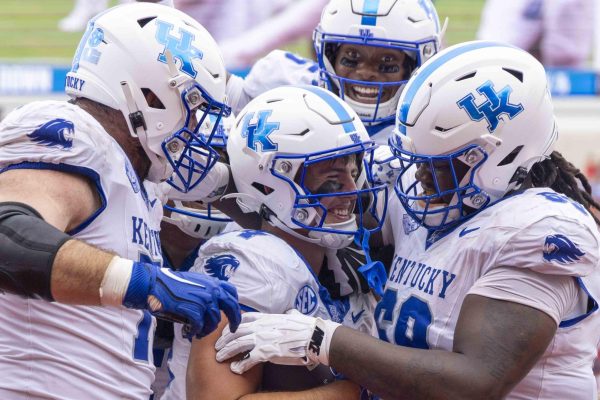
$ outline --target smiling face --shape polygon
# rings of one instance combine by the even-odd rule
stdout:
[[[469,170],[469,167],[461,161],[454,159],[452,162],[448,160],[442,160],[433,162],[433,167],[428,163],[424,163],[420,164],[415,174],[415,178],[419,181],[423,190],[423,195],[430,196],[440,193],[458,188],[462,179]],[[448,194],[430,199],[429,203],[432,205],[449,205],[455,192],[450,192]]]
[[[322,161],[311,165],[307,168],[304,183],[311,194],[327,194],[357,191],[356,181],[360,173],[359,168],[360,162],[357,155],[355,154]],[[327,211],[325,222],[327,224],[333,224],[345,222],[349,220],[353,217],[353,212],[356,202],[356,194],[351,195],[329,196],[320,197],[319,201]],[[323,211],[317,208],[321,216]]]
[[[344,44],[336,51],[334,63],[334,70],[339,77],[350,79],[376,83],[387,82],[394,82],[406,80],[411,73],[405,68],[407,55],[403,51],[379,47],[350,44]],[[344,93],[355,101],[366,104],[376,104],[378,99],[379,87],[344,83]],[[399,85],[383,86],[380,102],[385,102],[391,99],[399,89]]]

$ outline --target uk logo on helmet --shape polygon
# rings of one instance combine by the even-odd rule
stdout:
[[[203,59],[203,52],[192,45],[195,35],[185,29],[179,28],[180,37],[174,36],[170,33],[174,26],[168,22],[156,20],[157,29],[155,37],[158,42],[166,47],[158,56],[158,61],[162,62],[166,64],[167,60],[165,53],[168,49],[174,58],[180,61],[179,70],[195,79],[197,72],[193,66],[193,59]]]
[[[509,98],[513,90],[509,85],[506,86],[498,92],[495,91],[493,83],[489,80],[477,88],[477,92],[488,99],[478,106],[475,103],[475,97],[471,92],[456,103],[458,106],[466,111],[470,118],[475,121],[479,121],[485,118],[488,123],[488,130],[491,134],[496,130],[503,115],[507,115],[511,120],[524,110],[523,104],[511,104]]]
[[[257,146],[259,143],[263,152],[270,151],[277,151],[278,145],[272,142],[269,136],[273,131],[278,130],[280,126],[280,122],[266,122],[273,110],[263,110],[256,113],[257,119],[256,123],[251,124],[250,122],[254,116],[254,112],[249,112],[244,118],[241,133],[243,138],[247,138],[247,145],[254,150],[257,151]]]

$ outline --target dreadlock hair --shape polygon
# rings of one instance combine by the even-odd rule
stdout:
[[[549,158],[534,164],[531,169],[528,175],[532,183],[533,187],[548,187],[559,193],[561,193],[578,202],[588,210],[595,220],[596,224],[600,225],[600,219],[592,212],[592,208],[600,212],[600,204],[593,199],[591,186],[583,173],[570,162],[565,159],[561,153],[553,151]]]

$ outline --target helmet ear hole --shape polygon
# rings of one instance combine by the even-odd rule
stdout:
[[[147,104],[150,108],[159,109],[165,109],[165,107],[161,100],[159,98],[151,89],[147,88],[142,88],[141,90],[143,94]]]
[[[258,183],[259,182],[254,182],[250,185],[253,187],[263,194],[263,195],[267,195],[273,192],[275,190],[274,189],[266,185]]]
[[[512,163],[521,151],[523,149],[523,145],[518,145],[520,146],[515,147],[506,157],[497,164],[497,166],[503,166]]]

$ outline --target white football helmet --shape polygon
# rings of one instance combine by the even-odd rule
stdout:
[[[164,205],[165,209],[171,211],[170,216],[163,216],[163,221],[170,223],[176,226],[187,235],[195,238],[207,240],[223,232],[227,224],[233,221],[226,214],[208,204],[197,203],[192,206],[191,204],[186,205],[181,201],[173,200],[174,206]],[[203,139],[219,152],[220,159],[226,161],[226,146],[228,136],[234,121],[233,114],[217,121],[217,117],[210,115],[201,125],[199,132]],[[215,122],[219,123],[217,129],[212,129]],[[212,139],[208,138],[212,133]]]
[[[194,19],[173,8],[151,3],[132,3],[111,8],[90,20],[74,57],[72,67],[66,78],[66,91],[69,96],[87,98],[122,112],[133,137],[138,137],[151,162],[148,179],[155,182],[169,178],[173,170],[178,178],[176,188],[185,192],[196,186],[216,161],[214,151],[197,136],[198,128],[208,115],[219,117],[230,113],[225,103],[226,72],[220,51],[210,34]],[[197,109],[202,111],[196,128],[193,116]]]
[[[534,57],[524,51],[506,44],[493,42],[475,41],[453,46],[439,53],[424,64],[410,80],[401,96],[397,114],[396,131],[389,144],[403,165],[401,176],[407,173],[414,174],[415,168],[424,167],[429,173],[431,181],[426,186],[421,182],[406,184],[406,179],[397,179],[395,189],[402,203],[410,215],[429,229],[443,229],[473,215],[503,197],[509,192],[519,188],[533,164],[550,156],[558,134],[544,68]],[[452,187],[442,187],[439,178],[445,169],[453,179]]]
[[[271,224],[299,238],[330,248],[341,248],[350,244],[356,234],[377,230],[379,226],[370,230],[363,226],[363,217],[368,211],[378,220],[374,205],[368,202],[387,189],[382,185],[373,188],[369,169],[364,167],[363,159],[368,159],[375,146],[355,112],[339,98],[327,90],[312,86],[291,87],[287,86],[268,91],[251,101],[240,113],[230,134],[227,147],[232,174],[237,188],[240,193],[236,194],[238,203],[245,212],[257,212]],[[356,156],[358,172],[351,185],[329,180],[311,192],[308,188],[309,167],[323,161],[330,161],[348,156]],[[332,205],[343,201],[345,210],[340,210]],[[328,212],[335,222],[326,222]]]
[[[438,14],[430,0],[331,0],[323,11],[320,23],[314,32],[313,39],[320,69],[320,77],[322,85],[335,92],[355,110],[366,125],[377,124],[393,120],[400,94],[411,73],[429,58],[439,51],[441,38]],[[390,82],[378,82],[348,79],[338,75],[334,68],[334,60],[339,47],[344,44],[351,44],[401,50],[407,54],[404,65],[408,73],[405,80]],[[345,95],[344,90],[346,84],[378,89],[377,103],[371,104],[361,103]],[[390,100],[380,102],[384,89],[389,86],[398,88]]]

